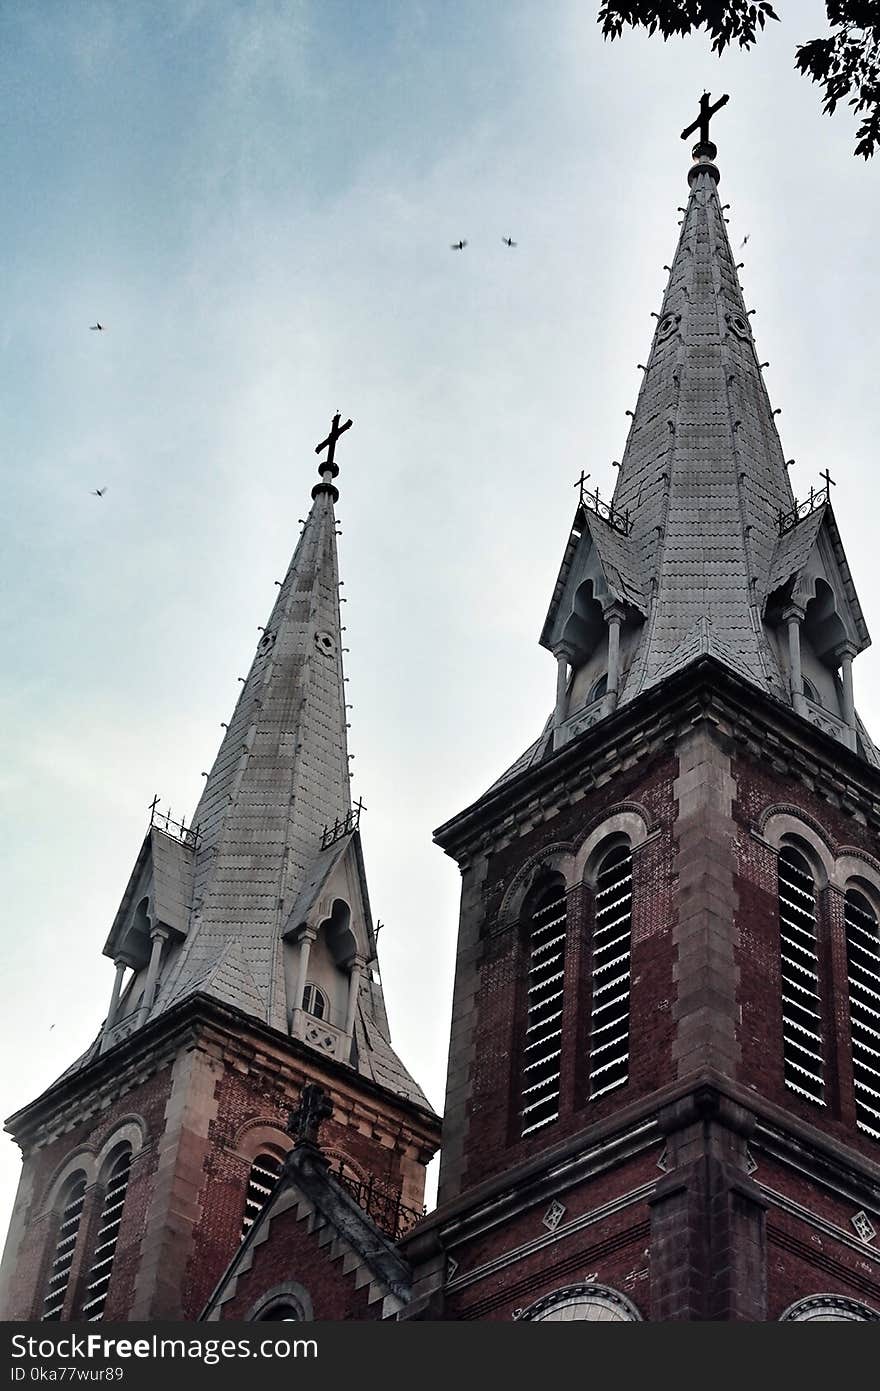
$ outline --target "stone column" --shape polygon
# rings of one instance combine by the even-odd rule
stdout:
[[[855,713],[852,671],[852,661],[857,652],[852,645],[847,643],[842,645],[838,650],[836,655],[841,664],[841,671],[843,706],[843,718],[848,730],[849,737],[847,741],[852,749],[856,749],[856,717]]]
[[[352,961],[349,972],[348,996],[344,1029],[344,1037],[340,1042],[339,1058],[343,1061],[348,1061],[350,1053],[352,1037],[360,983],[364,966],[363,958],[355,956]]]
[[[568,708],[567,686],[568,682],[568,652],[561,648],[556,650],[557,666],[556,699],[553,724],[553,746],[554,750],[560,747],[562,742],[562,726],[567,718]]]
[[[651,1321],[732,1321],[759,1322],[767,1320],[767,1266],[766,1201],[748,1172],[752,1165],[747,1142],[755,1127],[755,1118],[709,1083],[697,1083],[689,1094],[661,1109],[656,1120],[666,1139],[663,1175],[649,1201],[651,1216]]]
[[[103,1028],[102,1049],[106,1046],[106,1038],[112,1028],[117,1014],[122,984],[127,963],[118,959],[115,963],[116,970],[111,993],[111,998]]]
[[[290,1011],[290,1026],[291,1034],[297,1034],[301,1033],[302,1001],[307,982],[309,960],[311,943],[315,940],[317,934],[315,928],[307,927],[302,929],[299,939],[299,958],[293,995]]]
[[[793,709],[802,716],[807,714],[801,665],[800,628],[805,616],[805,611],[802,606],[793,604],[783,614],[783,620],[787,623],[788,629],[789,661],[789,680]]]
[[[151,931],[151,938],[152,946],[151,953],[142,1003],[140,1008],[141,1022],[145,1022],[148,1017],[154,1001],[158,980],[161,957],[164,943],[169,935],[167,929],[161,926],[154,926]]]
[[[606,710],[610,713],[616,706],[619,694],[620,676],[620,632],[624,617],[623,607],[614,602],[606,608],[603,615],[608,629],[608,655],[606,701]]]
[[[114,1022],[118,1008],[124,974],[127,967],[126,962],[118,959],[115,963],[116,970],[107,1015],[105,1028],[110,1028]]]

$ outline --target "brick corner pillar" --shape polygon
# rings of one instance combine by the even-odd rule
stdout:
[[[414,1276],[410,1301],[398,1317],[407,1320],[442,1320],[446,1317],[445,1284],[447,1264],[446,1252],[436,1230],[429,1230],[424,1233],[415,1232],[411,1238],[405,1238],[400,1249],[413,1268]]]
[[[748,1138],[754,1128],[754,1117],[711,1084],[701,1084],[685,1097],[660,1111],[658,1122],[666,1137],[665,1172],[651,1200],[651,1321],[765,1321],[767,1303],[766,1203],[749,1173]]]

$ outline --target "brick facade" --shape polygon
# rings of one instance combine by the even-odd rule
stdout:
[[[284,1126],[306,1080],[320,1080],[333,1099],[334,1116],[326,1125],[325,1139],[338,1158],[410,1207],[423,1202],[425,1165],[436,1147],[436,1118],[368,1082],[341,1064],[331,1064],[271,1030],[251,1028],[245,1019],[222,1018],[204,1001],[201,1007],[136,1035],[128,1043],[57,1085],[13,1121],[24,1149],[23,1173],[4,1263],[9,1272],[4,1317],[40,1317],[47,1275],[56,1249],[58,1178],[84,1158],[92,1163],[121,1127],[135,1128],[141,1141],[133,1160],[104,1318],[123,1320],[196,1318],[239,1245],[248,1175],[255,1155],[267,1146],[282,1156],[292,1145]],[[92,1249],[103,1196],[99,1174],[89,1184],[63,1316],[75,1318],[82,1301],[84,1269]]]
[[[479,802],[437,835],[462,866],[463,896],[439,1208],[404,1246],[416,1269],[411,1317],[509,1318],[561,1287],[590,1284],[627,1296],[641,1317],[653,1320],[774,1320],[806,1296],[834,1294],[880,1312],[880,1144],[855,1127],[842,904],[844,878],[855,862],[880,885],[880,774],[770,700],[763,701],[711,658],[702,660],[642,702]],[[634,844],[630,1062],[627,1083],[593,1102],[586,1092],[593,896],[583,847],[626,818],[645,829]],[[826,1106],[813,1103],[783,1085],[777,865],[779,817],[796,838],[798,817],[828,862],[840,865],[839,882],[818,878],[817,930],[825,1047]],[[568,910],[559,1120],[521,1139],[516,1116],[528,946],[514,908],[541,864],[566,876]],[[866,1241],[851,1222],[864,1211],[879,1234]],[[554,1200],[566,1209],[552,1232],[542,1222]]]

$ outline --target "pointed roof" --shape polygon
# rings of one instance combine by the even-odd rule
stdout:
[[[777,622],[787,600],[807,605],[821,579],[834,594],[840,632],[855,652],[871,642],[830,505],[830,480],[804,504],[795,499],[755,343],[720,200],[716,149],[702,130],[688,177],[689,194],[656,325],[610,504],[583,488],[540,639],[542,645],[577,666],[586,661],[605,633],[600,613],[615,605],[629,630],[616,708],[706,653],[711,654],[772,696],[790,702],[792,693],[767,622]],[[548,755],[555,745],[546,731],[498,781],[503,783]],[[581,733],[611,708],[598,706],[586,715],[570,713],[570,733]]]
[[[260,998],[262,1019],[279,1029],[287,1028],[280,936],[291,907],[320,858],[323,827],[348,818],[351,811],[347,746],[333,487],[317,486],[313,505],[280,588],[192,821],[199,833],[195,862],[192,917],[186,940],[164,978],[156,1012],[204,977],[207,969],[237,940],[248,964],[248,975]],[[246,1007],[251,1012],[252,990],[248,988]]]
[[[671,661],[701,620],[708,619],[717,642],[731,651],[741,672],[764,688],[776,688],[774,662],[758,620],[779,535],[778,518],[795,507],[789,476],[758,359],[718,191],[719,173],[711,158],[715,147],[697,146],[697,160],[689,175],[690,193],[614,494],[614,508],[633,517],[627,545],[653,590],[650,617],[621,699],[627,699],[669,673]]]
[[[351,912],[350,946],[362,966],[353,1029],[351,1063],[358,1073],[430,1112],[428,1100],[393,1051],[376,960],[376,946],[359,831],[360,804],[351,803],[335,515],[335,443],[352,422],[340,427],[337,414],[328,439],[329,456],[319,464],[320,481],[312,490],[312,506],[254,655],[189,829],[159,817],[151,826],[135,864],[104,950],[115,960],[131,966],[134,974],[102,1041],[105,1049],[192,996],[208,996],[288,1035],[293,1007],[285,974],[285,940],[329,917],[333,899],[342,899]],[[156,993],[146,1016],[141,1002],[148,977],[152,927],[160,927],[167,936]]]

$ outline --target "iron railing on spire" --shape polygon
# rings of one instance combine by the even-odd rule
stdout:
[[[163,812],[159,807],[159,798],[157,793],[150,805],[150,828],[179,841],[194,850],[198,848],[201,833],[199,825],[187,826],[183,817],[178,822],[172,818],[171,809]]]
[[[332,826],[324,825],[322,832],[321,849],[327,849],[345,836],[359,828],[361,812],[366,810],[365,806],[360,798],[342,819],[336,818]]]
[[[629,509],[616,508],[613,499],[608,503],[601,499],[598,485],[593,492],[585,488],[586,475],[582,473],[581,478],[578,482],[580,488],[579,501],[580,507],[591,511],[625,537],[630,534],[632,523]]]
[[[793,508],[786,512],[778,509],[777,522],[779,534],[783,535],[792,530],[800,522],[824,505],[830,503],[830,488],[836,484],[826,469],[825,474],[821,475],[825,481],[824,488],[818,489],[811,486],[809,496],[799,503],[795,497]]]

